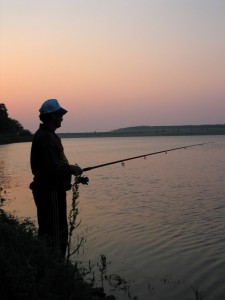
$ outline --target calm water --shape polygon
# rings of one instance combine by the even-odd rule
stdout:
[[[224,136],[200,136],[196,137],[150,137],[128,138],[64,139],[63,142],[66,154],[72,164],[76,162],[81,166],[86,167],[110,161],[175,147],[203,142],[214,141],[213,144],[170,152],[166,154],[155,155],[148,158],[128,161],[123,168],[120,164],[94,170],[87,173],[90,180],[89,186],[80,186],[80,216],[82,222],[78,233],[78,237],[85,235],[88,239],[77,259],[86,261],[90,258],[93,262],[99,259],[100,254],[104,254],[111,262],[108,273],[116,273],[130,280],[130,289],[132,297],[138,296],[139,300],[188,299],[195,299],[191,286],[197,282],[202,292],[204,299],[221,300],[225,299],[225,140]],[[36,221],[36,212],[31,193],[28,186],[32,179],[29,166],[30,143],[24,143],[0,146],[0,168],[2,196],[6,198],[5,209],[13,212],[20,217],[28,217]],[[126,294],[120,293],[118,299],[129,299]],[[68,193],[68,206],[70,205],[71,193]]]

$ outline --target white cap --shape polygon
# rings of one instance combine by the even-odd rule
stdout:
[[[49,99],[44,102],[39,110],[40,114],[44,114],[53,113],[60,115],[63,115],[67,113],[67,112],[68,111],[61,107],[56,99]]]

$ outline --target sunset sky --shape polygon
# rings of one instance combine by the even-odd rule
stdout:
[[[16,119],[26,128],[34,132],[39,125],[38,110],[45,99],[56,98],[69,111],[59,132],[106,131],[128,126],[147,125],[220,124],[225,124],[225,0],[37,0],[0,0],[0,103],[5,103],[10,117]]]

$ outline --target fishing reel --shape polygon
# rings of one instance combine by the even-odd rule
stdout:
[[[80,185],[80,183],[84,185],[88,185],[89,181],[89,178],[86,176],[81,176],[78,178],[78,182]]]

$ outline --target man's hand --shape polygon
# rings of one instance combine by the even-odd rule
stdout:
[[[76,176],[80,175],[84,172],[83,171],[77,164],[73,165],[70,165],[71,171],[72,174]]]

